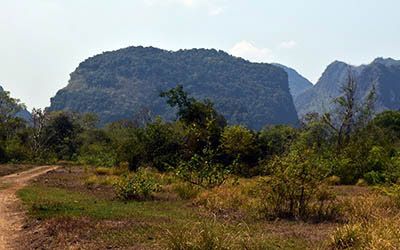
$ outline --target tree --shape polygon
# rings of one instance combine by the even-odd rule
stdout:
[[[211,121],[215,122],[217,126],[222,127],[226,126],[226,119],[215,110],[211,101],[207,100],[201,102],[189,96],[183,89],[183,85],[178,85],[177,87],[165,92],[161,92],[160,96],[168,98],[167,103],[172,107],[177,107],[178,109],[177,115],[180,120],[187,124],[197,124],[203,127],[206,127],[207,123]]]
[[[384,130],[392,135],[391,137],[392,139],[400,137],[400,111],[386,111],[377,115],[374,119],[372,123],[374,125]]]
[[[233,169],[234,173],[239,175],[246,176],[250,176],[254,175],[254,166],[256,166],[258,162],[259,153],[259,149],[257,144],[256,135],[250,130],[240,125],[236,125],[232,126],[226,126],[221,136],[221,144],[220,146],[228,164],[236,163],[235,166],[239,168]]]
[[[188,96],[181,85],[178,85],[177,87],[165,92],[160,93],[160,97],[167,97],[167,103],[172,107],[178,107],[177,118],[189,129],[187,142],[188,150],[192,153],[202,154],[204,147],[210,147],[214,149],[218,148],[221,133],[226,125],[226,119],[215,110],[212,102],[208,100],[202,101],[202,102]]]
[[[48,122],[49,117],[48,116],[43,110],[39,109],[33,109],[32,112],[32,126],[33,124],[32,130],[33,128],[31,143],[32,153],[34,158],[39,157],[41,157],[44,152],[45,150],[46,152],[46,146],[48,145],[48,141],[50,138],[44,133],[45,127]]]
[[[147,124],[144,130],[143,142],[144,149],[144,153],[143,157],[145,162],[153,166],[160,171],[165,171],[172,167],[176,167],[176,166],[181,158],[183,145],[184,141],[184,134],[181,127],[178,123],[172,124],[163,122],[161,118],[157,118],[155,122]]]
[[[277,125],[275,126],[271,126],[267,127],[260,131],[258,135],[258,142],[260,146],[262,152],[264,156],[270,157],[271,156],[284,154],[288,150],[292,143],[297,137],[297,133],[296,129],[290,126],[284,125]]]
[[[3,122],[7,122],[11,119],[15,119],[17,113],[26,107],[25,106],[25,105],[20,103],[20,100],[10,97],[10,93],[6,91],[0,91],[0,122],[5,123]]]
[[[82,132],[82,128],[74,115],[70,113],[62,112],[49,113],[49,117],[43,130],[43,132],[45,135],[46,146],[53,151],[56,155],[58,159],[70,160],[75,157],[80,145],[78,138],[79,133]]]
[[[323,120],[336,134],[337,141],[336,146],[338,153],[350,140],[351,133],[357,129],[361,128],[367,124],[372,117],[375,100],[375,87],[373,86],[364,103],[361,103],[357,98],[357,85],[356,78],[350,70],[346,82],[341,89],[342,95],[335,99],[336,109],[334,113],[328,113],[323,115]]]
[[[256,145],[255,135],[248,129],[240,125],[233,126],[226,126],[221,136],[221,146],[224,152],[234,158],[248,157],[255,153],[255,149]]]
[[[23,159],[21,158],[26,158],[28,153],[26,147],[27,141],[26,126],[26,122],[15,115],[26,106],[20,103],[18,99],[11,98],[8,92],[0,91],[0,162],[6,162],[11,160],[18,161]]]

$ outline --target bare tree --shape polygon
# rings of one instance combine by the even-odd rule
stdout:
[[[340,153],[341,148],[349,142],[352,133],[357,129],[364,127],[372,118],[374,112],[375,96],[376,96],[375,85],[372,88],[365,101],[366,102],[360,102],[357,98],[357,85],[356,78],[353,73],[349,70],[348,76],[346,82],[341,88],[342,95],[334,99],[337,109],[332,113],[323,114],[323,121],[336,133],[337,139],[337,149]]]
[[[32,144],[32,151],[35,155],[39,155],[41,152],[45,147],[47,142],[46,138],[49,138],[49,136],[46,136],[44,132],[45,127],[47,122],[48,122],[48,117],[45,112],[40,109],[35,109],[35,107],[32,111],[32,123],[33,127]]]

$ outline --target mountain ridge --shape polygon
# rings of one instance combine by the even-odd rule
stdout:
[[[257,129],[269,124],[298,124],[297,114],[289,90],[288,77],[285,71],[273,65],[260,63],[252,63],[241,58],[234,57],[223,51],[218,51],[214,49],[197,49],[169,51],[152,47],[132,46],[123,49],[107,52],[91,57],[80,63],[76,70],[72,72],[68,85],[59,91],[51,100],[49,111],[62,110],[67,110],[79,112],[92,112],[98,114],[103,124],[122,119],[130,119],[142,110],[147,110],[154,116],[159,115],[168,120],[173,120],[176,112],[169,107],[163,99],[158,94],[179,84],[184,86],[184,90],[198,99],[210,99],[215,103],[216,109],[224,115],[230,124],[242,124]]]
[[[307,90],[295,98],[294,102],[298,113],[300,117],[310,112],[324,113],[329,111],[333,108],[332,100],[340,95],[340,88],[345,82],[350,72],[355,77],[357,84],[357,98],[363,99],[375,85],[377,93],[376,108],[377,112],[394,109],[396,110],[400,108],[400,61],[390,58],[386,58],[378,57],[369,64],[364,64],[357,66],[352,65],[339,61],[335,61],[328,66],[318,81],[312,89]]]

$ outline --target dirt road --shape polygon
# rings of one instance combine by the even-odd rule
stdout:
[[[16,192],[27,184],[32,179],[53,170],[57,169],[57,166],[42,166],[23,172],[6,176],[0,178],[0,250],[7,249],[12,249],[19,243],[15,242],[22,227],[24,219],[24,214],[21,209],[19,201],[16,195]]]

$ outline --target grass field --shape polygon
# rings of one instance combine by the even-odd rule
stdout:
[[[181,187],[176,189],[177,185],[172,177],[159,175],[158,179],[162,185],[161,190],[149,201],[130,201],[126,202],[117,200],[110,183],[115,173],[103,173],[90,168],[74,167],[63,168],[40,177],[29,186],[21,190],[18,194],[29,211],[29,219],[26,229],[26,237],[20,241],[32,247],[40,246],[46,249],[73,247],[83,249],[121,248],[126,249],[328,249],[346,249],[346,244],[356,249],[365,245],[364,238],[353,244],[358,238],[371,236],[376,232],[358,232],[357,226],[366,225],[372,230],[376,222],[373,218],[381,217],[398,219],[398,210],[387,197],[379,194],[371,188],[350,186],[333,187],[339,198],[348,205],[343,222],[330,222],[318,223],[284,220],[267,220],[251,212],[257,208],[253,205],[250,191],[257,180],[239,180],[239,184],[229,184],[211,191],[192,192]],[[362,217],[366,217],[364,222],[359,222]],[[386,240],[390,243],[397,244],[392,240]],[[394,231],[399,227],[393,224]]]

